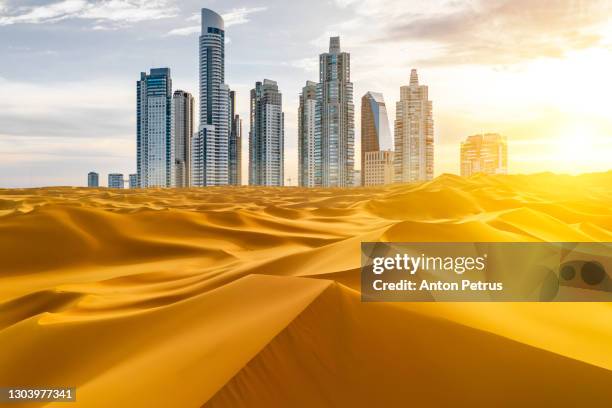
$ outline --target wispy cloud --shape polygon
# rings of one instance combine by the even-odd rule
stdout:
[[[319,62],[318,57],[309,57],[290,61],[285,64],[294,68],[300,69],[306,72],[318,72],[318,64]]]
[[[68,19],[83,19],[94,20],[102,23],[106,22],[115,23],[133,23],[172,17],[177,14],[177,8],[169,0],[63,0],[41,5],[26,7],[11,7],[0,4],[0,26],[19,24],[30,24],[53,23]]]
[[[264,11],[268,8],[264,7],[254,7],[250,8],[246,7],[242,7],[233,9],[221,15],[223,16],[225,27],[247,23],[250,21],[249,16],[254,13]],[[200,32],[200,25],[195,25],[174,29],[168,32],[167,35],[171,36],[175,35],[180,36],[185,36]],[[200,21],[200,14],[197,13],[188,18],[187,21]]]
[[[606,23],[612,9],[612,4],[607,0],[578,1],[572,0],[554,0],[535,2],[531,0],[492,0],[454,1],[432,0],[426,2],[415,0],[408,8],[404,0],[335,0],[338,6],[352,9],[359,16],[353,21],[355,29],[348,33],[360,36],[359,30],[366,24],[370,27],[369,33],[378,32],[377,39],[363,38],[363,42],[373,41],[380,46],[384,44],[413,43],[429,43],[430,55],[422,56],[419,65],[480,64],[485,65],[511,64],[542,57],[561,58],[571,51],[585,49],[599,44],[601,37],[596,28]]]
[[[249,22],[249,15],[258,12],[264,11],[268,8],[264,7],[256,7],[252,8],[242,7],[240,8],[233,9],[228,12],[223,14],[224,23],[226,27],[247,23]]]
[[[200,26],[198,25],[194,25],[196,26],[191,26],[174,29],[170,30],[167,34],[169,36],[185,36],[200,32]]]

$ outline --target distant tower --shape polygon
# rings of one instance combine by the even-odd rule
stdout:
[[[298,185],[304,187],[313,187],[321,185],[321,147],[320,140],[316,139],[317,98],[317,83],[311,81],[307,81],[306,86],[302,88],[302,92],[299,97],[298,120]]]
[[[432,109],[432,103],[428,98],[428,87],[424,85],[419,85],[416,69],[412,69],[410,77],[410,85],[400,87],[400,100],[396,105],[395,136],[395,181],[400,182],[407,182],[426,181],[433,179],[434,159],[434,139]]]
[[[236,95],[235,91],[230,91],[229,95],[230,111],[230,127],[229,150],[229,184],[238,186],[242,184],[242,163],[241,159],[242,149],[242,121],[238,114],[236,114]]]
[[[361,104],[361,185],[370,185],[389,184],[393,182],[393,156],[392,152],[393,148],[393,142],[390,130],[386,107],[382,93],[368,92],[362,97]],[[367,158],[372,160],[372,166],[367,166]],[[391,170],[386,168],[387,165],[391,166]],[[391,178],[387,178],[390,170]],[[369,174],[368,170],[375,173]],[[369,179],[368,184],[366,184],[366,179]],[[386,153],[380,153],[386,150]]]
[[[284,184],[284,115],[282,111],[282,96],[275,81],[266,79],[262,82],[256,82],[255,88],[251,90],[251,124],[249,138],[249,185],[281,186]]]
[[[191,181],[194,186],[217,185],[227,185],[229,181],[229,123],[229,88],[224,84],[225,41],[224,21],[220,15],[211,10],[204,8],[201,12],[201,34],[199,40],[199,72],[200,88],[199,113],[200,125],[196,142],[198,150],[192,151],[193,161],[203,167],[191,170],[198,177]]]
[[[461,151],[460,155],[461,169],[461,175],[466,177],[476,173],[495,174],[507,174],[507,138],[498,134],[489,133],[482,135],[475,135],[467,137],[465,141],[461,142]]]
[[[108,175],[108,188],[121,189],[125,188],[124,187],[124,178],[123,174],[117,173],[112,173]]]
[[[137,171],[140,187],[172,187],[175,181],[174,138],[172,119],[172,83],[169,68],[156,68],[150,70],[149,74],[142,72],[140,79],[137,83]]]
[[[350,54],[340,50],[340,37],[330,37],[330,43],[329,52],[321,54],[319,58],[320,66],[320,76],[317,91],[317,133],[316,138],[321,141],[321,161],[322,185],[326,187],[351,187],[354,182],[354,114],[353,93],[353,85],[350,81]]]
[[[363,177],[363,186],[379,186],[391,184],[394,182],[394,152],[390,150],[380,150],[378,151],[369,151],[365,153],[362,173]]]
[[[191,173],[190,166],[191,156],[190,158],[191,143],[194,127],[193,122],[194,106],[194,98],[190,93],[180,90],[176,90],[173,95],[174,114],[174,146],[175,168],[175,187],[190,187],[190,177]]]
[[[129,187],[130,189],[134,189],[138,188],[138,175],[136,174],[129,174]]]
[[[88,187],[92,188],[96,188],[99,187],[99,174],[93,171],[88,173]]]

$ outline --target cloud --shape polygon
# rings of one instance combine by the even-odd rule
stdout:
[[[307,57],[305,58],[299,59],[291,61],[284,64],[292,67],[300,69],[306,72],[318,72],[319,57]]]
[[[242,7],[233,9],[228,12],[222,14],[224,21],[224,26],[227,27],[248,23],[249,21],[249,15],[258,12],[265,11],[267,7],[254,7],[252,8]],[[199,33],[201,28],[200,25],[189,26],[171,30],[166,34],[169,36],[185,36],[197,33]],[[196,13],[185,20],[188,21],[200,21],[200,14]]]
[[[98,22],[123,23],[134,23],[143,21],[154,20],[176,16],[177,8],[167,0],[62,0],[42,5],[26,7],[9,7],[0,3],[0,26],[19,24],[32,24],[53,23],[68,19],[81,19],[94,20]]]
[[[133,133],[133,89],[128,82],[118,84],[113,82],[89,84],[78,82],[65,82],[50,84],[41,84],[22,82],[10,82],[0,79],[0,135],[28,138],[33,137],[68,137],[89,139],[91,135],[90,130],[101,137],[114,138]],[[10,97],[17,94],[26,95],[36,95],[36,97],[28,99],[27,104],[22,99]],[[83,92],[84,87],[88,88],[88,92]]]
[[[166,34],[169,36],[185,36],[200,32],[201,27],[198,25],[194,26],[190,26],[171,30]]]
[[[431,1],[425,2],[415,0],[411,2],[387,0],[336,0],[337,6],[354,10],[358,17],[357,26],[369,25],[369,32],[379,32],[374,44],[426,43],[431,51],[417,59],[419,65],[480,64],[485,65],[513,64],[542,57],[561,58],[571,51],[585,49],[599,44],[602,38],[597,29],[606,23],[612,9],[612,3],[606,0],[597,1],[554,0],[544,1],[520,0]],[[372,41],[371,37],[362,41]]]
[[[224,23],[225,27],[247,23],[250,21],[248,17],[251,14],[258,12],[264,11],[268,8],[264,7],[257,7],[251,8],[244,7],[240,8],[233,9],[228,12],[223,14]]]

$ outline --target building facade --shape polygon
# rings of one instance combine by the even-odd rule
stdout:
[[[467,177],[477,173],[494,174],[507,174],[507,163],[508,159],[507,142],[506,137],[492,133],[469,136],[465,141],[461,142],[460,160],[461,166],[461,175]]]
[[[194,130],[194,98],[190,93],[180,90],[176,90],[173,95],[173,105],[174,145],[175,171],[175,186],[184,188],[191,186],[191,171],[190,167],[191,157],[191,140]]]
[[[392,184],[394,180],[394,152],[389,150],[377,150],[366,152],[364,157],[363,172],[363,186],[379,186]]]
[[[92,188],[96,188],[99,187],[99,174],[96,172],[89,172],[88,175],[88,187]]]
[[[201,34],[199,38],[199,123],[198,138],[206,138],[205,143],[198,142],[199,147],[204,147],[204,154],[193,158],[192,162],[204,163],[204,169],[192,169],[193,173],[203,174],[203,179],[192,180],[193,186],[218,185],[227,185],[229,181],[229,96],[229,89],[225,83],[225,35],[223,18],[215,12],[204,8],[201,12]],[[191,152],[193,156],[197,152]]]
[[[230,91],[229,95],[230,113],[230,124],[229,153],[228,152],[229,168],[228,172],[229,176],[229,184],[232,185],[238,186],[242,184],[242,162],[241,158],[242,152],[242,121],[240,117],[236,112],[236,95],[235,91]]]
[[[138,175],[136,174],[129,174],[129,187],[130,189],[134,189],[138,188]]]
[[[368,92],[361,98],[361,164],[362,168],[361,177],[361,185],[376,185],[374,184],[366,184],[366,178],[369,174],[365,166],[366,160],[366,154],[370,152],[393,151],[393,142],[389,126],[389,122],[386,107],[382,93]],[[369,157],[377,162],[385,162],[388,157],[394,155],[372,155]],[[370,173],[370,177],[373,181],[375,175]],[[385,184],[393,183],[392,179]],[[376,168],[371,166],[372,169]]]
[[[125,188],[124,187],[124,178],[123,174],[117,173],[112,173],[108,175],[108,188],[121,189]]]
[[[262,82],[256,82],[255,88],[251,90],[250,116],[251,122],[249,137],[249,185],[280,186],[284,185],[284,114],[282,110],[282,96],[275,81],[266,79]]]
[[[356,169],[355,171],[354,169],[354,176],[353,187],[358,187],[362,185],[361,176],[361,170]]]
[[[144,188],[149,187],[172,187],[175,181],[174,138],[172,107],[172,82],[169,68],[155,68],[150,70],[149,75],[142,71],[140,79],[137,83],[137,170],[139,186]]]
[[[320,139],[316,139],[317,99],[317,83],[312,81],[307,81],[305,86],[302,88],[302,92],[299,96],[298,119],[298,185],[304,187],[312,187],[321,186],[321,146]]]
[[[400,100],[396,105],[395,136],[395,182],[410,182],[425,181],[433,179],[434,159],[434,138],[432,108],[432,103],[428,98],[428,87],[424,85],[419,85],[417,72],[414,68],[411,72],[409,85],[400,87]]]
[[[317,87],[316,138],[321,141],[321,185],[325,187],[351,187],[354,180],[354,118],[353,85],[350,79],[350,54],[341,50],[339,37],[330,37],[329,52],[321,54],[319,58],[320,72],[319,83]]]

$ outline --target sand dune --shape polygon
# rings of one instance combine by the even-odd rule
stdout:
[[[467,179],[446,174],[429,183],[340,190],[285,188],[217,188],[182,190],[118,190],[71,188],[0,190],[0,386],[76,386],[78,407],[178,407],[499,406],[610,406],[612,402],[611,304],[469,304],[362,304],[359,297],[360,241],[612,241],[612,173],[587,175],[477,176]],[[35,403],[19,406],[55,406]]]

